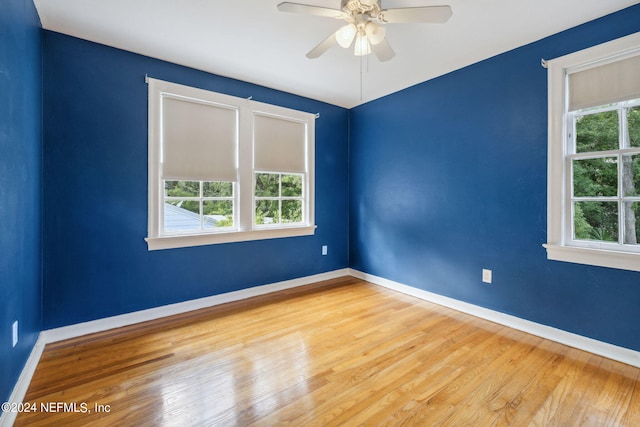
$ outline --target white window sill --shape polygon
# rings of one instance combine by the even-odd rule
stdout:
[[[640,253],[636,253],[608,250],[578,247],[547,244],[543,244],[547,251],[547,259],[552,260],[605,267],[636,271],[640,271]]]
[[[149,251],[185,247],[248,241],[314,235],[317,226],[309,226],[269,229],[260,229],[248,231],[240,231],[187,235],[152,237],[145,238]]]

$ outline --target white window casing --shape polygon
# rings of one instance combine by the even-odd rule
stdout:
[[[315,234],[314,211],[314,159],[315,115],[308,113],[159,80],[147,78],[149,94],[148,236],[145,240],[151,250],[265,239],[311,235]],[[198,232],[164,233],[164,181],[221,181],[234,183],[234,224],[232,228],[202,230]],[[256,170],[300,173],[304,178],[304,217],[302,223],[284,224],[266,229],[254,225],[254,191]]]
[[[578,243],[573,240],[571,204],[571,177],[573,118],[571,111],[633,99],[640,98],[640,33],[631,35],[548,61],[548,187],[547,243],[543,245],[547,251],[547,259],[613,268],[640,271],[640,254],[637,247],[633,248],[596,242]]]

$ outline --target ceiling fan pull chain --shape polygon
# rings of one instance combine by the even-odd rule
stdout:
[[[360,56],[360,97],[360,101],[363,101],[363,77],[362,64],[364,59],[363,56]]]

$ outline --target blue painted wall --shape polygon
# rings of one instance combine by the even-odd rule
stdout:
[[[44,329],[51,328],[329,271],[348,267],[348,110],[327,104],[191,69],[51,32],[44,31],[44,282]],[[322,114],[316,123],[316,222],[318,226],[315,236],[218,245],[148,252],[144,239],[147,232],[147,88],[145,74],[156,78],[282,106]],[[321,245],[329,245],[329,255],[321,256]]]
[[[341,108],[46,31],[42,32],[31,0],[4,0],[0,5],[0,287],[0,398],[6,401],[40,330],[47,329],[351,266],[392,280],[640,351],[640,273],[548,261],[541,245],[546,239],[546,71],[539,66],[540,58],[552,58],[640,30],[639,5],[348,111]],[[147,90],[143,75],[321,114],[316,129],[316,220],[318,228],[316,236],[149,252],[144,241],[147,223]],[[11,323],[17,319],[21,324],[20,345],[11,349]],[[494,285],[481,283],[481,268],[494,270]],[[322,244],[329,244],[329,256],[319,255]]]
[[[640,9],[638,5],[361,106],[351,111],[351,131],[350,264],[353,268],[419,288],[618,345],[640,350],[640,273],[548,261],[542,244],[546,242],[547,106],[547,73],[540,65],[540,58],[550,59],[635,32],[640,31]],[[493,269],[494,283],[488,286],[481,281],[481,268]]]
[[[41,221],[40,217],[41,183],[41,119],[42,115],[41,90],[41,55],[40,24],[32,0],[1,0],[0,5],[0,402],[7,400],[36,340],[41,327]],[[12,348],[12,324],[16,319],[19,323],[19,341],[17,347]]]

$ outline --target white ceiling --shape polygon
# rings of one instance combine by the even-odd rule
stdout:
[[[636,0],[381,0],[384,8],[425,6],[449,4],[454,13],[446,24],[388,24],[387,39],[397,54],[390,62],[380,63],[372,54],[362,61],[349,50],[334,47],[318,59],[306,59],[305,54],[334,31],[343,25],[343,21],[322,17],[278,12],[277,5],[280,0],[34,0],[43,28],[175,63],[304,96],[349,108],[386,95],[635,4]],[[301,0],[302,3],[339,9],[341,0]]]

